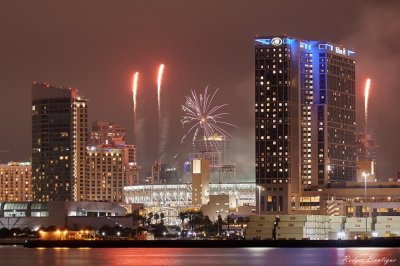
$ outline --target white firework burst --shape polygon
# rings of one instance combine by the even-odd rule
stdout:
[[[232,138],[231,134],[222,127],[227,126],[236,127],[235,125],[221,120],[229,113],[221,112],[221,111],[227,104],[212,106],[212,102],[218,90],[218,88],[212,95],[208,93],[208,87],[206,87],[203,94],[197,94],[195,90],[191,90],[191,96],[186,96],[185,104],[181,106],[184,113],[182,120],[181,120],[183,127],[190,127],[183,137],[181,143],[190,135],[193,134],[192,142],[195,142],[200,133],[202,138],[206,143],[209,142],[219,151],[218,142],[214,140],[214,136],[221,135],[226,139]]]

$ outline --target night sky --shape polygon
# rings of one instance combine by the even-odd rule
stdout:
[[[169,127],[165,158],[170,158],[178,152],[184,154],[190,145],[182,146],[179,141],[184,133],[180,122],[184,98],[192,88],[200,92],[208,85],[211,90],[220,89],[215,104],[228,103],[226,110],[232,114],[225,119],[240,127],[231,131],[234,138],[233,148],[238,170],[238,177],[254,181],[254,58],[253,39],[255,35],[287,34],[298,38],[324,40],[341,44],[357,52],[357,125],[360,130],[363,126],[363,88],[366,77],[372,78],[369,126],[379,145],[378,174],[381,178],[393,177],[400,168],[400,142],[398,137],[400,130],[400,115],[398,102],[400,98],[399,76],[400,64],[400,0],[388,1],[296,1],[147,1],[11,1],[0,0],[0,162],[29,159],[31,155],[31,84],[33,80],[78,88],[82,97],[89,99],[89,121],[102,120],[116,122],[128,130],[128,142],[133,142],[133,107],[131,93],[131,76],[134,71],[140,71],[138,105],[138,118],[141,122],[142,139],[140,144],[139,159],[145,166],[160,156],[158,129],[156,83],[158,64],[166,64],[163,87],[163,116]]]

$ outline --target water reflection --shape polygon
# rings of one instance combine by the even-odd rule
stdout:
[[[122,248],[94,249],[88,248],[70,249],[66,248],[48,249],[25,249],[21,247],[10,247],[0,246],[0,265],[26,265],[33,266],[38,265],[42,266],[53,265],[59,266],[68,265],[79,266],[83,265],[110,266],[116,265],[120,266],[129,265],[187,265],[191,266],[202,265],[319,265],[400,265],[400,248],[224,248],[217,249],[185,248]]]

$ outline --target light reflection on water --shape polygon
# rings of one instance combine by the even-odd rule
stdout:
[[[79,266],[83,265],[110,266],[116,265],[120,266],[129,265],[187,265],[191,266],[200,265],[289,265],[386,265],[400,265],[400,248],[217,248],[143,248],[101,248],[97,249],[83,248],[74,249],[66,248],[42,249],[44,248],[28,249],[20,247],[0,246],[0,265],[18,265],[41,266],[54,265],[58,266],[67,265]]]

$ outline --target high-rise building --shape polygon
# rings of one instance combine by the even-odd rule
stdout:
[[[75,200],[79,198],[79,192],[85,168],[85,161],[86,143],[88,138],[87,125],[87,118],[88,114],[86,101],[78,97],[77,89],[57,87],[46,83],[38,83],[34,82],[32,88],[32,178],[33,194],[34,200],[43,202],[48,201],[54,201]]]
[[[319,189],[331,183],[355,180],[356,169],[355,160],[355,69],[354,52],[338,45],[323,41],[310,41],[284,36],[255,37],[255,88],[256,92],[255,105],[256,131],[256,182],[258,186],[258,202],[260,212],[274,212],[287,213],[295,209],[295,197],[301,196],[301,191]]]
[[[93,124],[91,133],[90,134],[90,145],[106,144],[107,145],[116,145],[120,144],[125,143],[126,132],[125,128],[124,128],[119,125],[110,122],[104,121],[95,121]]]
[[[130,161],[129,153],[132,153],[133,145],[127,145],[123,147],[114,147],[103,145],[88,147],[86,158],[86,170],[84,180],[84,187],[83,185],[79,200],[86,200],[107,201],[119,203],[124,203],[124,186],[130,186],[138,184],[138,168],[135,161]]]
[[[31,162],[10,162],[7,164],[0,164],[0,201],[3,202],[8,201],[6,202],[32,201],[32,179]]]
[[[124,128],[115,124],[108,122],[94,122],[92,130],[90,134],[90,144],[87,148],[86,157],[86,168],[79,194],[78,200],[87,200],[106,201],[124,203],[124,186],[129,186],[136,185],[138,181],[139,168],[136,162],[136,150],[134,145],[126,145],[125,140],[126,132]]]

